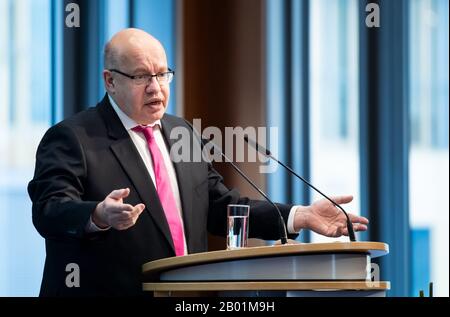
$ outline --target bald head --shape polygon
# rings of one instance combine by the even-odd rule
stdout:
[[[133,28],[129,28],[118,32],[111,39],[105,46],[104,53],[104,68],[106,69],[119,68],[137,55],[142,55],[144,51],[145,53],[155,55],[166,60],[166,57],[164,49],[161,43],[154,37],[142,30]]]

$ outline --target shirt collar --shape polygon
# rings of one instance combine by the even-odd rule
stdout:
[[[131,130],[140,124],[137,123],[122,111],[111,96],[108,93],[108,96],[110,103],[117,114],[120,120],[127,131]],[[161,120],[158,120],[153,123],[146,126],[153,127],[157,124],[161,130]]]

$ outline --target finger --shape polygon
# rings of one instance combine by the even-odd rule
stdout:
[[[353,200],[353,196],[351,195],[345,195],[341,196],[337,196],[331,197],[332,200],[338,204],[343,204],[351,202]]]
[[[130,189],[128,188],[123,188],[125,189],[120,189],[114,190],[107,196],[115,200],[122,199],[128,196],[130,192]]]
[[[354,224],[353,226],[353,230],[354,232],[365,231],[368,229],[366,225],[360,224]],[[347,228],[344,228],[343,231],[343,235],[348,236],[348,232]]]
[[[343,233],[344,235],[344,231],[347,229],[339,227],[336,230],[334,235],[332,236],[336,237],[340,237]]]
[[[122,220],[119,224],[119,225],[122,231],[129,228],[135,225],[137,220],[137,217],[130,217],[130,218],[126,220]]]
[[[354,223],[358,223],[365,224],[365,225],[369,224],[369,220],[366,218],[361,216],[357,216],[352,214],[349,214],[350,220]]]
[[[120,213],[119,212],[117,220],[118,219],[123,222],[125,222],[132,221],[135,217],[136,219],[135,213],[132,211],[124,211]]]
[[[124,228],[127,229],[133,226],[134,226],[135,222],[135,220],[131,219],[133,220],[127,221],[129,222],[124,222],[123,225]]]
[[[110,223],[112,227],[116,228],[120,228],[125,222],[129,221],[126,216],[118,214],[119,215],[115,215],[110,218]]]
[[[347,227],[346,227],[342,229],[342,235],[346,236],[350,235],[348,233],[348,231]],[[354,229],[353,229],[354,231],[356,230]]]
[[[368,229],[366,225],[360,224],[354,226],[354,231],[366,231]]]
[[[123,210],[119,212],[121,221],[122,220],[137,219],[145,208],[146,207],[142,204],[139,204],[134,207],[131,207],[131,210]]]
[[[138,217],[142,212],[145,208],[145,205],[141,203],[142,204],[139,204],[133,207],[133,211],[132,212],[134,217]]]
[[[133,213],[132,213],[128,211],[120,211],[122,212],[115,213],[111,215],[111,222],[115,224],[124,223],[128,222],[133,220]]]
[[[114,203],[116,204],[111,204],[106,207],[106,212],[109,213],[117,213],[119,214],[123,212],[132,212],[134,208],[133,207],[132,205],[128,204],[122,204]]]

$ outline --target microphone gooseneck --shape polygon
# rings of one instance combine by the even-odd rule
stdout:
[[[278,207],[253,181],[241,170],[234,163],[230,158],[228,158],[218,146],[208,138],[204,138],[202,135],[198,135],[198,133],[188,121],[186,121],[193,131],[193,133],[197,135],[202,145],[204,146],[208,143],[212,144],[215,149],[218,150],[221,155],[243,178],[262,196],[277,210],[279,218],[279,227],[281,239],[281,244],[287,244],[287,232],[285,223],[280,211]]]
[[[342,211],[346,217],[347,227],[349,237],[350,241],[355,242],[356,240],[354,231],[353,226],[347,213],[343,208],[309,182],[299,175],[288,166],[283,163],[273,156],[271,152],[266,148],[260,145],[254,140],[249,139],[245,134],[244,139],[247,143],[253,147],[259,152],[266,156],[275,161],[286,169],[292,174],[301,180],[329,201],[336,207]]]

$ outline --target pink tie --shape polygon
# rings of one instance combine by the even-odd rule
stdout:
[[[170,230],[175,249],[176,256],[180,256],[184,255],[184,240],[183,227],[170,183],[168,172],[165,166],[163,157],[154,138],[153,131],[153,127],[137,126],[133,128],[133,131],[144,133],[152,157],[156,183],[156,187],[159,198],[164,210],[165,214]]]

